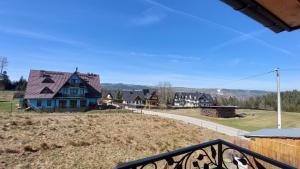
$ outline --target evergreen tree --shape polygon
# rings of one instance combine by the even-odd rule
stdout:
[[[124,102],[123,101],[123,97],[121,91],[118,91],[116,97],[115,102],[120,103]]]

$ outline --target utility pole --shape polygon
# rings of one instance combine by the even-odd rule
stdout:
[[[280,69],[278,68],[275,69],[276,74],[277,84],[277,102],[278,106],[277,104],[278,119],[278,129],[281,129],[282,126],[281,121],[281,104],[280,89]]]

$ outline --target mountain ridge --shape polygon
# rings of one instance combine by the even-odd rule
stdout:
[[[244,99],[252,97],[266,95],[274,92],[260,90],[256,90],[236,89],[227,89],[207,88],[198,88],[178,87],[172,87],[172,89],[176,92],[201,92],[205,93],[210,94],[214,97],[236,97],[240,99]],[[102,88],[105,90],[139,90],[151,88],[150,89],[156,88],[156,86],[140,85],[131,84],[117,83],[102,83]]]

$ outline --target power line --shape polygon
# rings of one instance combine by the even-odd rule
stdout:
[[[247,76],[247,77],[235,80],[232,81],[228,83],[223,84],[225,83],[223,83],[222,86],[227,86],[228,84],[232,84],[237,82],[246,80],[262,76],[269,74],[274,72],[276,70],[271,70],[273,71],[264,72],[262,73],[249,76]]]
[[[300,68],[283,68],[285,69],[281,69],[281,71],[300,71]]]

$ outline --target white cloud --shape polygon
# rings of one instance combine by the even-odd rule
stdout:
[[[209,49],[209,51],[216,51],[231,45],[245,41],[250,39],[255,35],[257,35],[262,33],[267,29],[261,29],[263,30],[259,30],[248,33],[242,35],[228,40],[216,45]]]
[[[146,25],[153,24],[157,23],[161,21],[166,17],[166,13],[162,10],[156,7],[152,7],[150,8],[149,8],[143,12],[142,13],[141,15],[136,18],[133,19],[133,23],[137,25]]]
[[[175,9],[160,3],[153,0],[143,0],[146,2],[154,6],[156,6],[166,10],[167,11],[174,13],[191,18],[203,23],[205,23],[216,26],[217,27],[224,30],[230,31],[239,35],[240,36],[235,37],[235,38],[221,44],[219,45],[222,45],[218,47],[219,49],[226,46],[227,44],[236,43],[246,40],[253,40],[261,45],[277,51],[289,56],[295,57],[297,56],[293,53],[287,50],[274,45],[267,42],[254,36],[256,32],[248,33],[249,34],[240,31],[237,29],[226,26],[215,22],[198,16],[179,10]]]
[[[72,40],[59,37],[58,37],[44,33],[32,31],[27,30],[23,29],[20,29],[8,27],[0,27],[0,32],[4,33],[11,34],[27,38],[36,39],[38,39],[50,41],[63,43],[71,45],[76,45],[83,44],[77,41]]]

